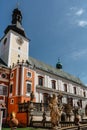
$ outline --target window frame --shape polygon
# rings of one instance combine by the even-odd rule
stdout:
[[[44,80],[43,82],[44,78],[43,76],[38,76],[38,84],[39,86],[43,86]]]
[[[78,94],[77,93],[76,87],[73,87],[74,93],[74,94]]]
[[[55,80],[51,80],[51,83],[52,89],[56,89],[56,81]]]
[[[32,83],[30,82],[26,82],[26,94],[27,95],[31,96],[30,95],[31,91],[32,93]],[[28,86],[27,85],[30,84],[31,86],[28,87],[30,87],[31,87],[31,88],[28,88],[31,90],[29,91],[27,91],[29,89],[27,88]]]
[[[31,78],[32,76],[32,73],[29,71],[27,71],[27,77]],[[29,77],[28,73],[30,73],[31,75]]]
[[[67,92],[67,85],[68,84],[64,83],[64,91]]]

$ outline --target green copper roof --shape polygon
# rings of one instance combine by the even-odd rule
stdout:
[[[29,61],[31,65],[35,66],[36,68],[47,72],[58,76],[60,77],[71,81],[82,85],[85,86],[79,78],[75,77],[74,76],[63,71],[64,70],[57,69],[51,66],[46,64],[31,57],[29,57]]]

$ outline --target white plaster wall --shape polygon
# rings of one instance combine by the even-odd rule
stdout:
[[[59,91],[64,91],[63,83],[62,80],[59,80]]]
[[[49,80],[48,84],[49,88],[52,88],[51,83],[52,78],[51,79],[50,75],[48,80]]]
[[[82,108],[85,108],[86,104],[86,102],[84,101],[82,101]]]
[[[27,41],[24,37],[23,37],[16,33],[12,31],[11,34],[11,38],[10,42],[11,42],[10,54],[10,58],[9,65],[12,65],[13,63],[17,63],[17,60],[19,59],[19,62],[20,61],[24,60],[24,61],[28,60],[28,56],[29,52],[28,53],[29,49],[28,51],[29,45],[28,39]],[[20,46],[17,42],[17,40],[18,36],[22,37],[23,41],[23,42]],[[18,47],[22,48],[19,50]],[[19,54],[20,56],[20,58],[19,58],[18,57]]]
[[[39,97],[38,92],[35,93],[36,101],[37,102],[39,102]]]
[[[44,86],[48,88],[48,80],[49,80],[47,75],[45,75],[45,77]]]
[[[74,87],[71,83],[70,86],[70,93],[74,94],[74,90],[73,87]]]
[[[10,33],[8,33],[2,40],[0,44],[0,58],[4,60],[3,61],[7,64],[8,64],[9,55],[10,43]],[[7,38],[6,44],[4,45],[3,43],[5,38]]]
[[[78,99],[73,99],[73,104],[75,104],[75,106],[79,106],[77,104]]]
[[[86,92],[86,99],[87,97],[87,90],[85,90]]]

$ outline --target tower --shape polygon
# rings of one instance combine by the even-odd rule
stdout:
[[[0,57],[7,65],[8,66],[12,66],[13,63],[17,63],[18,59],[20,61],[24,60],[24,61],[28,60],[29,48],[29,41],[25,34],[25,32],[22,26],[22,15],[21,11],[17,8],[13,10],[12,16],[12,20],[11,25],[8,25],[4,32],[4,35],[2,39],[1,38],[0,49]]]
[[[58,63],[57,61],[56,68],[58,69],[62,69],[62,65],[59,58],[58,59]]]

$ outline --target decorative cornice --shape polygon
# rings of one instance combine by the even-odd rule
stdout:
[[[40,92],[44,91],[48,93],[49,94],[50,94],[54,93],[59,94],[60,91],[58,90],[54,90],[56,89],[49,88],[42,86],[37,85],[36,88],[37,91],[42,91]],[[87,100],[87,98],[82,96],[76,95],[68,92],[62,91],[61,92],[62,94],[67,97],[68,96],[69,97],[81,99]]]

